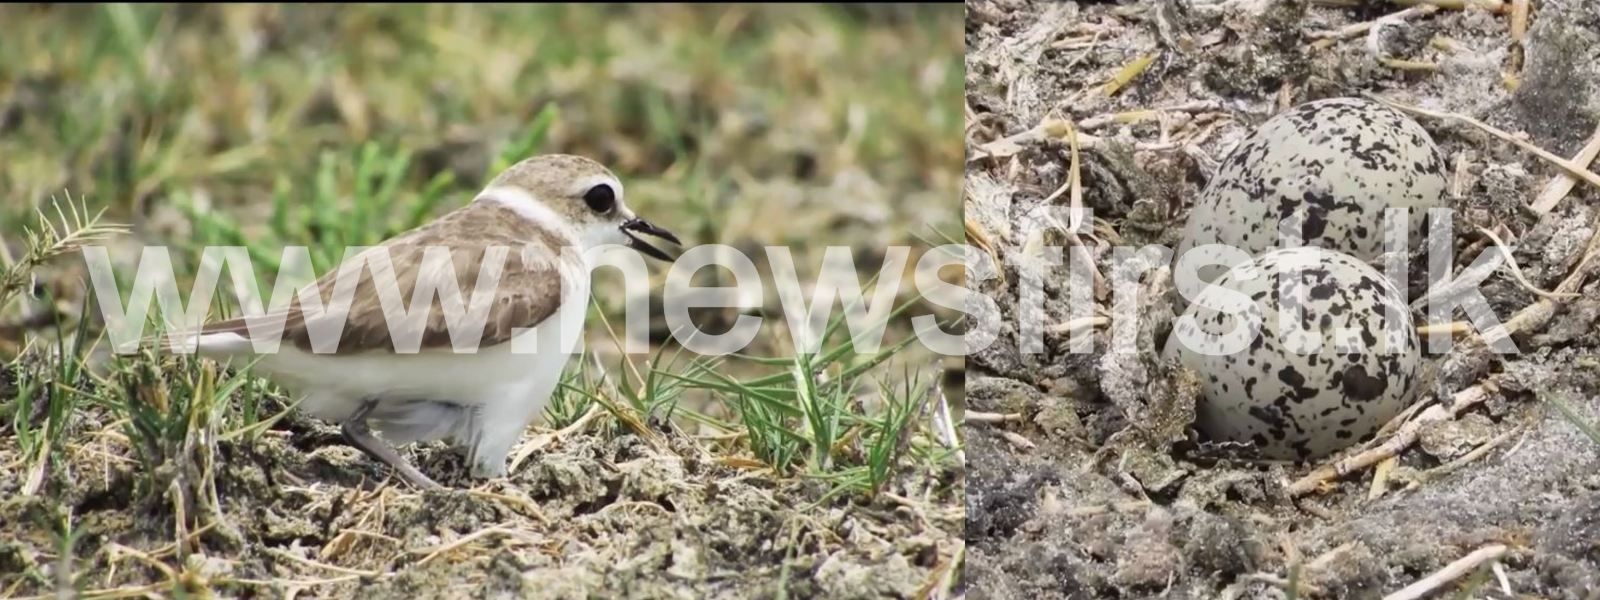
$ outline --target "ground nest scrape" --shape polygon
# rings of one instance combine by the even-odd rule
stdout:
[[[1498,232],[1533,287],[1579,294],[1559,302],[1544,301],[1500,268],[1481,288],[1496,316],[1514,327],[1518,354],[1488,353],[1476,334],[1461,335],[1449,352],[1430,356],[1431,375],[1417,393],[1418,407],[1367,444],[1317,464],[1260,464],[1203,446],[1192,432],[1197,375],[1156,359],[1156,342],[1171,325],[1170,277],[1158,272],[1141,280],[1135,354],[1107,352],[1114,289],[1094,293],[1103,313],[1084,319],[1068,309],[1068,269],[1036,260],[1039,247],[1072,243],[1060,228],[1036,228],[1028,211],[1071,203],[1069,130],[1078,132],[1082,202],[1097,218],[1085,238],[1104,277],[1116,267],[1105,245],[1177,245],[1188,207],[1229,149],[1271,115],[1308,100],[1370,93],[1415,107],[1473,117],[1562,157],[1578,156],[1600,121],[1594,43],[1600,36],[1600,3],[1537,1],[1526,30],[1513,32],[1517,2],[1498,10],[1250,1],[1154,1],[1119,5],[1012,2],[968,2],[968,158],[965,203],[968,235],[991,277],[968,277],[994,304],[972,307],[975,321],[999,322],[999,339],[972,355],[968,392],[970,582],[977,595],[996,598],[1295,597],[1377,598],[1397,593],[1463,559],[1468,568],[1429,591],[1487,597],[1600,598],[1600,446],[1576,424],[1600,421],[1596,285],[1593,281],[1596,188],[1557,180],[1561,169],[1462,120],[1416,116],[1448,159],[1458,272],[1493,243],[1478,228]],[[1019,282],[1031,276],[1043,282],[1044,301],[1032,306],[1018,302]],[[1068,352],[1068,333],[1095,330],[1094,352]],[[1018,351],[1030,323],[1044,330],[1042,353]],[[1382,461],[1384,443],[1401,451]]]
[[[195,595],[292,594],[298,597],[347,597],[356,593],[411,597],[684,597],[918,597],[956,577],[951,564],[961,544],[960,481],[949,473],[905,473],[877,501],[823,500],[825,484],[732,466],[692,438],[670,430],[650,439],[598,425],[579,430],[528,435],[525,458],[506,480],[467,482],[461,457],[441,444],[424,445],[409,452],[422,470],[441,474],[447,490],[418,492],[390,478],[387,468],[338,441],[337,428],[292,416],[257,438],[218,441],[214,455],[214,497],[207,491],[142,498],[137,487],[141,474],[109,429],[70,446],[68,463],[54,466],[45,494],[19,495],[20,481],[6,482],[0,507],[0,567],[7,596],[54,595],[56,573],[84,574],[87,595],[188,592]],[[61,524],[67,517],[80,536],[63,562]],[[172,491],[194,482],[175,476]],[[26,570],[41,574],[42,580],[20,576]]]

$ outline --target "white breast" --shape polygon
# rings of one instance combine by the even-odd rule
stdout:
[[[584,280],[580,293],[569,297],[552,318],[513,337],[509,342],[479,349],[474,353],[456,353],[449,348],[423,350],[412,355],[376,351],[350,355],[314,354],[287,343],[281,344],[278,353],[263,355],[253,368],[256,374],[269,377],[305,398],[300,408],[317,417],[337,421],[353,413],[365,399],[376,398],[382,401],[429,400],[521,415],[538,415],[556,385],[566,363],[577,349],[587,311],[588,287]],[[199,341],[199,354],[243,366],[255,357],[246,338],[232,333],[203,336]]]

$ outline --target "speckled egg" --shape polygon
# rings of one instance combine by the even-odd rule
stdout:
[[[1424,241],[1426,209],[1445,206],[1445,160],[1424,129],[1406,115],[1374,101],[1349,97],[1308,102],[1265,121],[1256,132],[1233,149],[1195,202],[1177,256],[1201,245],[1220,244],[1243,251],[1235,257],[1252,256],[1280,247],[1279,222],[1299,232],[1303,245],[1323,247],[1370,261],[1384,252],[1385,209],[1408,208],[1408,247],[1416,251]],[[1207,261],[1223,263],[1199,268],[1197,282],[1178,281],[1184,298],[1192,298],[1202,283],[1213,281],[1239,259],[1226,260],[1221,255],[1206,253]]]
[[[1164,352],[1200,375],[1204,396],[1197,404],[1196,426],[1213,441],[1251,443],[1265,459],[1314,460],[1371,437],[1406,406],[1421,365],[1420,343],[1403,295],[1381,272],[1348,254],[1311,247],[1272,250],[1229,271],[1201,291],[1175,323]]]

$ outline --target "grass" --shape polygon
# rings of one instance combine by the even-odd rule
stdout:
[[[208,307],[215,317],[236,313],[289,273],[328,271],[350,246],[370,245],[455,207],[503,167],[534,153],[565,152],[595,156],[624,178],[630,206],[693,243],[788,245],[807,279],[826,245],[912,245],[914,262],[930,237],[950,238],[958,223],[962,69],[960,7],[348,7],[164,7],[96,6],[0,7],[0,193],[0,465],[22,475],[0,488],[0,536],[2,597],[45,595],[67,586],[89,596],[150,591],[191,594],[282,586],[287,571],[303,582],[331,579],[327,570],[251,562],[282,534],[316,545],[313,533],[270,534],[250,516],[284,494],[315,499],[304,511],[368,511],[400,500],[331,481],[300,481],[326,442],[275,386],[248,371],[153,351],[112,355],[76,250],[105,243],[113,257],[137,256],[139,245],[168,245],[182,291],[196,274],[202,247],[243,246],[257,276],[243,291],[224,287]],[[541,427],[611,440],[637,439],[668,454],[703,452],[722,467],[795,491],[794,510],[880,503],[883,496],[933,498],[939,511],[960,511],[960,485],[942,477],[958,464],[959,442],[929,425],[944,401],[934,357],[911,342],[909,317],[929,309],[911,292],[896,297],[886,349],[858,355],[835,319],[816,354],[789,352],[782,320],[761,306],[767,323],[748,355],[705,358],[659,342],[648,355],[626,355],[612,325],[622,310],[619,280],[600,272],[585,353],[569,365]],[[769,570],[750,564],[749,578],[771,577],[788,594],[806,594],[810,568],[830,546],[812,541],[780,552]],[[827,539],[803,513],[780,533],[790,539]],[[262,464],[276,492],[233,474],[243,464]],[[344,536],[323,544],[318,560],[334,561],[352,545]],[[234,566],[232,576],[204,572],[202,555]],[[126,293],[135,265],[117,258],[119,289]],[[363,570],[392,568],[370,555],[344,563]],[[282,250],[304,247],[303,265]],[[105,515],[123,513],[134,521],[118,525]],[[381,516],[342,525],[358,530]]]
[[[1571,407],[1564,395],[1558,394],[1539,394],[1539,397],[1557,408],[1558,412],[1583,434],[1600,446],[1600,427],[1589,423]]]
[[[878,365],[900,352],[914,340],[908,339],[851,362],[852,340],[842,335],[845,319],[841,313],[832,319],[821,337],[825,346],[820,354],[796,353],[786,358],[739,357],[743,360],[784,368],[784,373],[741,379],[724,375],[713,360],[700,362],[684,374],[667,374],[693,387],[736,400],[744,435],[757,458],[776,471],[786,474],[802,464],[807,475],[828,481],[834,486],[829,495],[845,492],[863,492],[870,496],[880,490],[911,445],[910,418],[928,413],[929,404],[945,401],[929,397],[937,390],[922,372],[882,373],[876,384],[878,408],[859,405],[860,389]],[[915,445],[921,459],[937,462],[949,460],[955,448],[941,445],[935,434]],[[889,313],[891,320],[913,306],[909,302]],[[721,430],[737,430],[733,424],[714,423]],[[708,417],[696,415],[697,420],[708,422]]]
[[[0,245],[0,309],[4,308],[20,291],[37,288],[36,269],[58,258],[72,253],[86,246],[101,242],[113,235],[126,232],[124,228],[102,222],[101,215],[90,215],[85,208],[73,202],[69,194],[66,201],[67,210],[58,202],[52,204],[53,215],[42,209],[36,209],[37,219],[34,226],[21,226],[22,242],[25,252],[20,258],[13,259],[8,249]]]
[[[1466,580],[1462,582],[1457,590],[1452,596],[1455,600],[1467,600],[1478,597],[1484,589],[1489,587],[1493,576],[1493,565],[1499,561],[1493,561],[1477,568]]]

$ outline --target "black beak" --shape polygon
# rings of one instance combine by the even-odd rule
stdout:
[[[681,241],[674,235],[668,231],[638,218],[634,218],[624,222],[620,228],[629,239],[628,246],[650,257],[669,262],[673,260],[667,254],[637,237],[633,232],[637,232],[657,237],[677,245],[681,245]]]

